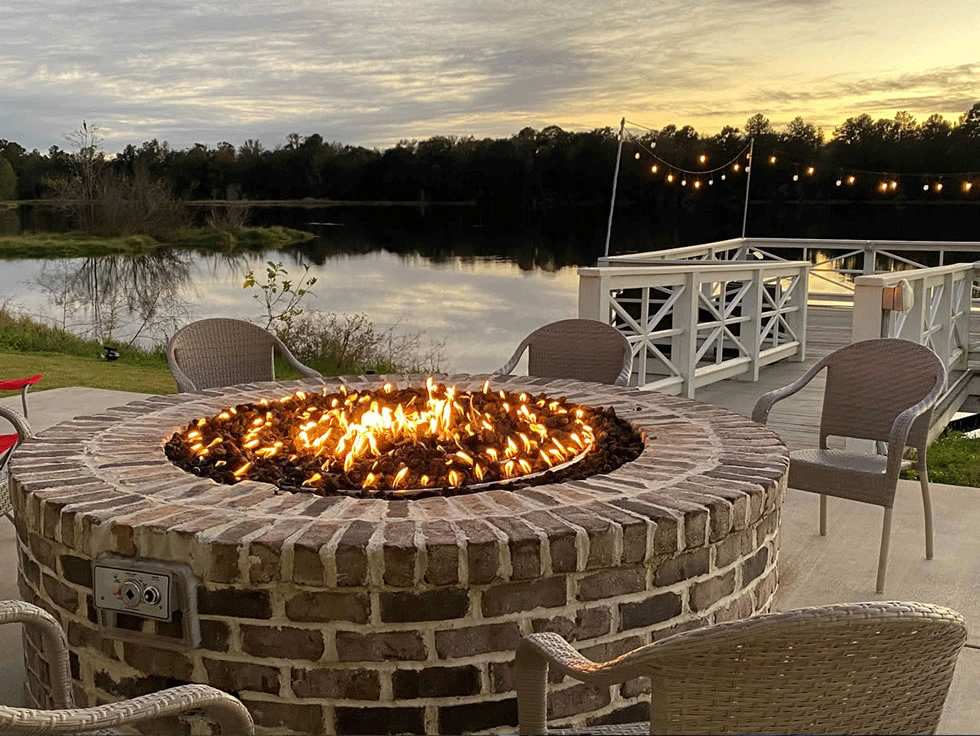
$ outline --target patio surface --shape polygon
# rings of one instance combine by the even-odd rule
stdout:
[[[977,733],[980,722],[980,533],[980,489],[932,484],[935,531],[935,560],[925,561],[921,500],[918,482],[901,481],[894,513],[885,595],[874,592],[882,509],[837,499],[829,499],[828,536],[820,537],[817,532],[818,496],[789,490],[784,507],[781,533],[780,582],[777,604],[780,609],[839,602],[873,600],[914,600],[945,605],[960,611],[967,619],[970,635],[960,660],[939,732],[945,734]],[[98,413],[108,407],[147,397],[143,394],[84,388],[63,388],[29,394],[30,422],[36,431],[76,416]],[[0,627],[0,704],[22,705],[23,668],[18,627]],[[17,599],[15,535],[11,524],[0,518],[0,565],[9,572],[0,581],[0,599]],[[0,399],[0,403],[21,410],[19,395]]]

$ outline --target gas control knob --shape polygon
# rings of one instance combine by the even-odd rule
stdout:
[[[143,592],[143,600],[146,604],[155,605],[159,603],[161,599],[161,593],[157,587],[150,585],[145,588]]]
[[[143,597],[144,592],[140,583],[131,580],[127,580],[120,586],[120,596],[124,605],[130,608],[135,608],[139,606]]]

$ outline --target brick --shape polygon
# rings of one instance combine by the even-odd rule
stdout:
[[[42,586],[54,604],[66,611],[73,613],[77,612],[79,603],[79,596],[77,591],[54,577],[44,574],[42,577]]]
[[[763,547],[741,565],[741,574],[742,586],[744,587],[763,573],[768,565],[769,557],[769,551],[767,547]]]
[[[470,606],[469,594],[464,588],[445,588],[416,593],[400,592],[380,593],[381,617],[382,622],[391,623],[447,620],[463,617],[468,613]]]
[[[475,665],[458,667],[435,667],[419,670],[400,668],[393,673],[392,678],[393,695],[397,699],[408,699],[476,695],[480,694],[480,671]]]
[[[91,560],[71,555],[61,555],[59,559],[61,564],[62,574],[66,581],[85,588],[92,588],[93,582],[92,564]]]
[[[55,571],[56,557],[52,544],[47,540],[32,532],[29,535],[29,547],[32,554],[39,564],[47,568],[51,571]]]
[[[383,549],[384,567],[384,582],[389,585],[406,587],[414,585],[416,580],[417,550],[415,543],[416,524],[412,521],[387,522],[384,527],[384,545]]]
[[[663,587],[685,580],[708,573],[709,569],[710,548],[703,547],[695,550],[683,553],[675,557],[664,560],[657,569],[654,578],[655,585]]]
[[[130,642],[123,642],[123,658],[126,663],[144,673],[174,678],[187,682],[192,681],[193,663],[183,652],[160,649]]]
[[[324,729],[324,719],[321,705],[305,704],[275,700],[261,700],[244,697],[240,697],[242,702],[248,710],[257,726],[273,729],[273,733],[281,733],[285,730],[305,734],[331,732]]]
[[[647,534],[650,522],[606,503],[592,503],[584,507],[585,511],[610,520],[619,527],[622,541],[622,547],[621,560],[622,564],[634,564],[643,562],[646,558],[648,545]]]
[[[750,553],[752,548],[753,534],[752,530],[747,529],[734,533],[719,541],[716,546],[715,565],[718,568],[726,567],[734,562],[740,557]]]
[[[486,589],[482,595],[482,616],[490,618],[513,612],[526,611],[541,607],[556,607],[565,605],[567,601],[566,580],[564,576],[527,581],[499,584]]]
[[[513,698],[508,699],[461,705],[445,705],[439,707],[439,724],[438,733],[443,734],[465,734],[497,728],[517,725],[517,701]]]
[[[420,634],[415,631],[393,632],[366,634],[339,630],[336,634],[336,646],[339,661],[345,662],[405,660],[414,661],[426,660],[427,650]]]
[[[555,510],[555,514],[571,523],[584,529],[588,535],[589,547],[588,556],[586,560],[586,568],[609,567],[619,562],[616,550],[616,527],[606,519],[577,506],[567,506]]]
[[[510,577],[515,580],[525,580],[539,577],[541,573],[541,544],[539,538],[530,526],[516,518],[504,517],[494,517],[487,520],[506,534],[510,551],[512,572]]]
[[[650,718],[650,702],[641,702],[613,710],[609,713],[597,718],[588,719],[588,726],[594,726],[620,724],[645,723],[649,722]]]
[[[621,630],[625,630],[650,626],[670,619],[680,614],[682,607],[681,599],[678,593],[671,592],[655,595],[641,602],[623,603],[619,605]]]
[[[551,571],[555,573],[576,571],[577,567],[577,535],[574,528],[551,513],[543,511],[524,514],[521,518],[529,524],[543,531],[548,539],[549,551],[551,562]]]
[[[272,658],[317,660],[323,655],[324,645],[322,632],[317,629],[304,629],[291,627],[261,626],[241,624],[240,629],[243,651],[258,657]]]
[[[582,577],[578,582],[578,590],[577,599],[585,601],[598,600],[643,591],[646,587],[646,568],[639,566],[632,567],[620,567],[601,571]]]
[[[637,677],[621,684],[620,687],[620,692],[623,698],[633,698],[642,695],[649,695],[651,691],[651,685],[649,677]]]
[[[335,707],[336,733],[359,735],[394,734],[424,734],[424,707],[394,707],[384,708],[380,707],[366,708]]]
[[[292,536],[309,524],[309,519],[286,519],[278,519],[268,530],[258,537],[252,540],[249,546],[249,570],[250,580],[253,585],[274,582],[282,577],[280,568],[283,545],[286,539]]]
[[[128,699],[154,693],[181,683],[177,683],[173,678],[154,675],[142,675],[138,677],[127,677],[116,680],[107,673],[100,670],[95,670],[93,678],[94,686],[106,693]]]
[[[248,662],[231,662],[203,657],[202,662],[208,674],[208,683],[215,687],[227,691],[238,692],[243,690],[268,693],[278,695],[280,691],[280,669],[276,667]]]
[[[365,593],[329,592],[301,592],[285,601],[285,612],[288,619],[298,622],[327,622],[340,620],[366,624],[370,618],[370,597]]]
[[[337,585],[343,587],[364,585],[366,581],[368,565],[366,548],[368,541],[376,530],[376,525],[362,520],[355,520],[343,534],[338,544],[335,555],[337,574]]]
[[[761,612],[769,599],[776,590],[778,575],[778,567],[773,567],[763,580],[757,584],[752,593],[755,612]]]
[[[426,582],[436,585],[451,585],[459,582],[459,561],[460,549],[455,532],[449,522],[442,520],[432,522],[426,522],[422,524],[422,531],[426,552],[426,567],[424,578]]]
[[[468,573],[468,580],[470,584],[483,584],[491,582],[498,577],[500,562],[500,550],[498,538],[489,525],[480,520],[470,519],[465,519],[454,522],[461,531],[466,540],[466,546],[465,550]]]
[[[520,632],[516,622],[488,624],[435,632],[435,644],[439,658],[446,659],[464,657],[491,652],[508,652],[515,649],[520,639]]]
[[[206,618],[200,620],[201,636],[201,649],[206,649],[213,652],[228,652],[228,639],[231,635],[228,625],[223,621],[214,621]]]
[[[210,590],[199,585],[198,590],[198,612],[203,615],[217,615],[238,618],[267,619],[271,618],[271,605],[268,591],[252,590],[224,589]]]
[[[314,669],[292,668],[291,685],[293,693],[300,698],[320,698],[377,701],[380,697],[379,672],[367,670],[326,669],[318,668]]]
[[[533,619],[531,623],[533,632],[552,632],[560,635],[567,640],[574,641],[594,638],[609,633],[611,626],[611,610],[605,607],[581,608],[576,612],[574,620],[564,616],[558,616],[547,618]]]
[[[557,719],[597,710],[606,706],[611,702],[610,686],[591,686],[583,683],[579,683],[563,689],[550,692],[548,699],[548,719]]]
[[[732,601],[725,607],[715,611],[713,614],[713,621],[717,623],[729,621],[745,619],[751,616],[753,612],[753,603],[751,594],[744,594]]]
[[[719,600],[735,591],[735,570],[730,570],[729,572],[692,585],[690,589],[690,605],[692,611],[704,611]]]

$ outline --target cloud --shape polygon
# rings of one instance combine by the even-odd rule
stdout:
[[[803,115],[815,110],[846,117],[895,97],[930,102],[945,72],[952,75],[951,97],[962,99],[976,70],[976,57],[886,72],[858,61],[849,69],[842,50],[892,37],[910,0],[890,0],[888,20],[880,20],[884,0],[868,0],[858,7],[833,0],[706,0],[698,3],[573,0],[552,5],[500,0],[437,2],[270,0],[154,0],[82,5],[70,0],[41,0],[22,7],[0,6],[0,137],[43,149],[58,143],[84,119],[100,125],[109,149],[156,138],[178,146],[258,138],[269,147],[281,143],[289,132],[320,133],[325,139],[376,146],[438,134],[507,136],[528,125],[585,128],[613,125],[624,112],[651,124],[736,125],[763,106]],[[921,21],[920,47],[950,34]],[[978,15],[971,2],[947,2],[964,15]],[[838,110],[841,95],[854,108]],[[852,68],[867,68],[867,73],[856,77]]]

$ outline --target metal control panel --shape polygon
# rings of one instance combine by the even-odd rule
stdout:
[[[173,585],[173,574],[163,570],[153,572],[123,567],[110,563],[101,562],[94,565],[94,589],[95,605],[99,608],[164,621],[170,621],[172,616],[171,604]]]

